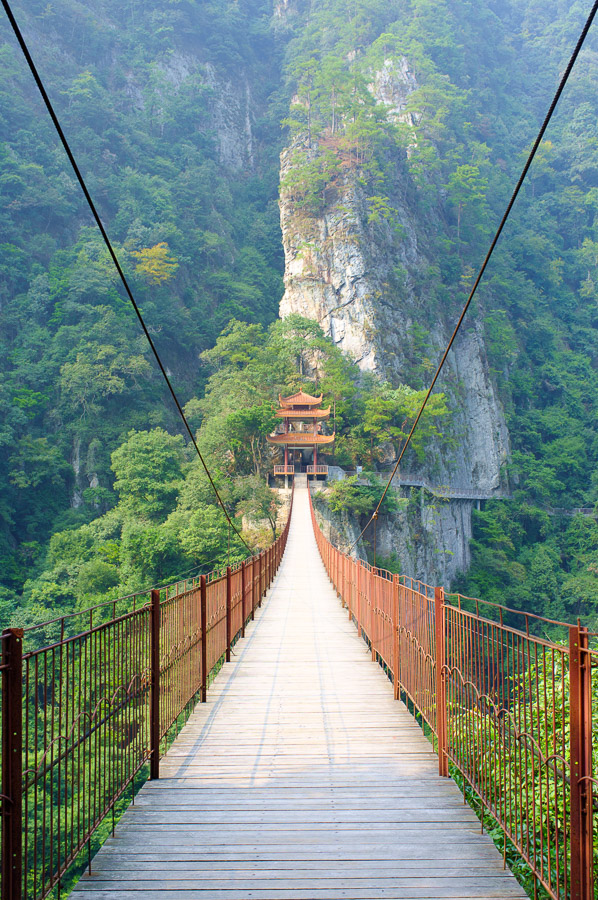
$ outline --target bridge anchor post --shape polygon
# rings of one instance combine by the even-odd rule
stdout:
[[[242,561],[241,566],[241,579],[242,601],[242,622],[241,637],[245,638],[245,630],[247,618],[246,601],[246,566],[245,561]]]
[[[207,685],[208,671],[207,648],[207,584],[205,575],[201,575],[200,582],[200,605],[201,627],[201,702],[205,703],[207,699]]]
[[[449,776],[448,761],[448,728],[447,717],[445,659],[446,654],[445,641],[445,624],[444,591],[443,587],[435,587],[435,625],[436,647],[436,726],[438,746],[439,770],[439,775],[445,777]]]
[[[592,752],[591,657],[589,651],[588,629],[578,625],[569,628],[570,672],[569,698],[570,714],[570,791],[571,900],[593,900],[592,860],[593,855]]]
[[[2,900],[22,900],[22,833],[23,757],[23,712],[22,663],[23,629],[12,628],[3,631],[2,676],[2,892]]]
[[[398,630],[399,616],[399,576],[395,574],[393,577],[393,593],[392,616],[392,623],[393,645],[392,649],[393,659],[393,692],[395,701],[400,698],[399,677],[399,634]]]
[[[230,662],[231,658],[231,622],[232,616],[231,575],[231,567],[228,565],[226,572],[226,652],[225,656],[226,662]]]
[[[152,589],[151,594],[151,609],[150,613],[151,629],[151,643],[150,658],[151,676],[150,709],[150,779],[159,779],[159,765],[160,755],[159,751],[160,735],[160,593],[159,589]]]

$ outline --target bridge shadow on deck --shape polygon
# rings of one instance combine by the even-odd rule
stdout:
[[[92,876],[82,878],[75,890],[78,900],[208,900],[278,900],[284,898],[320,900],[392,898],[396,900],[522,898],[526,896],[510,873],[503,871],[501,858],[452,781],[438,777],[436,755],[403,705],[394,701],[392,688],[343,612],[318,556],[309,516],[307,489],[298,489],[285,559],[262,609],[211,688],[206,704],[199,705],[162,762],[160,781],[147,783],[93,863]]]

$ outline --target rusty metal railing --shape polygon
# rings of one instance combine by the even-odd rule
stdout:
[[[51,895],[59,896],[64,876],[86,850],[91,860],[91,838],[100,828],[114,827],[117,811],[134,793],[135,779],[159,778],[160,759],[168,746],[178,719],[197,700],[205,701],[210,675],[222,659],[230,660],[231,646],[243,634],[273,579],[285,550],[291,514],[280,537],[266,550],[233,568],[104,604],[25,630],[8,628],[1,636],[2,777],[1,900],[40,900]]]
[[[374,568],[335,549],[319,529],[312,505],[311,514],[317,544],[328,574],[350,618],[371,648],[372,658],[383,666],[394,685],[395,698],[402,697],[433,734],[441,776],[458,773],[504,832],[504,852],[509,841],[529,866],[538,886],[555,900],[595,900],[598,896],[598,731],[592,724],[592,704],[598,710],[598,652],[593,635],[580,625],[562,623],[457,595],[445,596],[443,589]]]

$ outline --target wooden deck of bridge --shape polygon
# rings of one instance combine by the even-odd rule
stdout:
[[[147,783],[93,862],[91,877],[85,876],[75,889],[77,900],[251,900],[370,898],[431,898],[519,899],[526,896],[508,871],[489,837],[480,833],[480,824],[452,781],[438,777],[436,756],[405,708],[393,700],[392,688],[341,608],[318,555],[309,518],[307,490],[298,488],[287,552],[268,598],[245,639],[236,645],[233,661],[224,667],[208,694],[207,704],[199,705],[161,764],[161,780]]]

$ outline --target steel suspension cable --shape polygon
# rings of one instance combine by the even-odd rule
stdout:
[[[2,4],[55,128],[106,246],[146,338],[181,419],[204,469],[219,504],[223,511],[228,523],[248,552],[254,554],[233,523],[194,436],[176,393],[141,313],[115,251],[71,149],[20,29],[17,23],[8,0],[2,0]]]
[[[381,497],[374,511],[358,537],[347,551],[350,552],[362,537],[370,524],[378,518],[379,511],[420,420],[472,301],[512,209],[551,119],[598,10],[598,0],[595,0],[591,10],[542,124],[493,239],[487,252],[472,288],[426,394]]]

